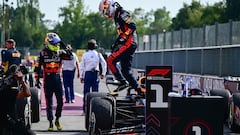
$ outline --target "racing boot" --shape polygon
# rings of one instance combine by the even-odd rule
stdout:
[[[123,80],[121,80],[119,85],[118,86],[113,92],[118,92],[128,87],[129,85],[127,81]]]
[[[52,121],[49,121],[49,126],[48,131],[53,131],[53,125]]]
[[[62,125],[61,127],[58,117],[55,121],[55,126],[58,128],[56,129],[60,131],[61,129],[62,131]]]

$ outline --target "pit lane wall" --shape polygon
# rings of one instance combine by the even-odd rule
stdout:
[[[180,80],[181,77],[185,79],[186,78],[191,77],[193,81],[192,86],[190,87],[195,88],[200,88],[207,92],[208,92],[213,89],[218,89],[220,90],[225,89],[224,86],[223,81],[224,83],[224,79],[223,77],[200,75],[193,74],[179,73],[173,73],[173,90],[176,91],[177,91],[179,86]],[[142,69],[134,69],[133,71],[136,78],[139,78],[145,74],[142,73],[146,70]],[[237,83],[228,83],[229,88],[233,89],[231,90],[236,90],[237,88]]]
[[[201,88],[208,91],[212,89],[224,89],[223,78],[227,76],[240,76],[240,44],[233,45],[222,45],[218,46],[198,47],[188,48],[168,49],[156,50],[136,51],[133,61],[133,67],[137,69],[145,69],[146,66],[173,66],[173,86],[176,86],[178,82],[179,76],[183,75],[185,77],[186,76],[192,77],[194,81],[194,87]],[[231,84],[234,90],[237,84]]]
[[[240,55],[240,44],[235,45],[215,46],[207,47],[191,48],[169,49],[160,50],[142,51],[138,51],[135,55],[133,61],[133,68],[143,69],[147,66],[155,65],[164,66],[173,66],[173,72],[182,73],[203,75],[218,76],[222,77],[227,76],[240,76],[240,59],[239,61]]]
[[[238,86],[239,84],[235,82],[225,82],[225,86],[224,85],[224,77],[213,76],[203,75],[190,74],[182,73],[173,73],[173,91],[178,91],[179,87],[179,83],[181,83],[180,79],[181,77],[185,79],[186,78],[192,78],[193,82],[191,87],[194,88],[200,88],[206,92],[210,92],[209,91],[214,89],[215,90],[223,90],[227,89],[225,87],[226,87],[232,92],[238,92],[239,86]],[[145,75],[145,73],[144,75],[145,69],[133,69],[134,74],[136,79],[137,79]]]

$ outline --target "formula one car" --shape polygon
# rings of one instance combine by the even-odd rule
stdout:
[[[239,93],[240,87],[239,88],[240,81],[240,77],[225,77],[224,80],[224,85],[225,89],[221,90],[212,90],[210,91],[210,95],[215,95],[224,97],[225,101],[224,99],[225,104],[224,106],[225,110],[224,114],[225,114],[224,118],[225,122],[231,131],[239,133],[240,131],[240,91]]]
[[[98,93],[94,92],[88,94],[85,100],[86,104],[86,118],[85,120],[86,128],[91,135],[98,134],[108,134],[139,133],[143,133],[145,126],[145,111],[144,113],[145,105],[145,97],[139,97],[132,88],[128,87],[130,88],[124,89],[125,93],[121,95],[121,93],[113,93],[110,89],[108,93]],[[107,76],[106,81],[107,87],[109,84],[114,85],[118,85],[118,83],[113,76]],[[144,83],[140,85],[144,88],[145,80],[144,82],[145,77],[143,77],[138,81]]]

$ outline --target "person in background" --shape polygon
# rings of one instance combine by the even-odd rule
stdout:
[[[1,79],[1,83],[4,82],[3,84],[0,84],[0,105],[2,109],[0,111],[0,134],[9,135],[7,134],[31,135],[35,134],[34,133],[24,125],[18,116],[17,112],[16,111],[16,103],[18,98],[23,98],[31,96],[31,91],[30,93],[29,87],[24,80],[23,73],[22,74],[23,68],[20,72],[20,68],[22,57],[21,59],[21,54],[16,48],[16,42],[12,39],[7,39],[5,43],[5,47],[6,49],[1,51],[1,55],[2,61],[0,68]],[[16,124],[12,125],[13,120]],[[11,118],[12,122],[8,120]],[[26,69],[23,71],[26,72]]]
[[[87,52],[84,53],[82,57],[82,59],[80,63],[80,77],[81,83],[84,83],[84,89],[83,108],[83,112],[85,112],[85,102],[86,94],[90,92],[91,89],[92,91],[93,92],[98,92],[99,88],[99,67],[99,63],[101,64],[102,68],[102,73],[100,74],[100,78],[102,79],[105,77],[107,68],[106,62],[101,53],[99,53],[96,51],[97,47],[96,40],[94,39],[92,39],[88,41],[87,46]]]
[[[102,55],[106,62],[108,56],[107,55],[104,48],[100,47],[98,47],[98,52],[102,54]],[[99,66],[100,70],[99,74],[102,74],[102,68],[101,64],[99,65],[100,67]],[[109,70],[107,66],[106,73],[107,76],[109,74]]]
[[[37,84],[35,85],[40,88],[40,75],[42,70],[43,76],[43,84],[46,102],[46,104],[47,118],[49,122],[49,126],[48,130],[53,132],[53,122],[52,122],[54,118],[53,113],[53,94],[55,94],[57,102],[57,104],[55,116],[56,116],[55,123],[57,130],[62,130],[62,127],[59,120],[61,116],[62,112],[63,104],[63,91],[61,75],[62,64],[62,60],[65,59],[71,59],[72,57],[71,51],[66,46],[60,38],[57,33],[48,33],[46,34],[45,43],[45,48],[41,51],[39,56],[38,59],[38,64],[36,64],[35,71],[35,76]],[[60,47],[64,48],[64,50],[60,50]]]
[[[30,53],[29,51],[25,57],[25,61],[21,64],[25,65],[28,70],[28,74],[26,75],[25,76],[25,80],[28,84],[30,87],[34,87],[33,73],[34,71],[34,59],[33,61],[30,55]]]
[[[112,0],[101,0],[100,4],[99,5],[99,12],[105,17],[111,19],[113,18],[116,26],[117,27],[118,37],[112,47],[111,46],[112,52],[109,57],[108,55],[107,62],[108,66],[111,71],[115,77],[120,83],[119,87],[113,92],[117,92],[126,88],[130,85],[138,94],[138,95],[143,96],[140,85],[138,84],[131,71],[132,62],[133,56],[137,47],[136,34],[136,26],[131,17],[129,13],[121,7],[119,3],[115,2]],[[120,67],[119,68],[117,64],[118,62],[120,63]]]
[[[72,52],[73,58],[74,59],[68,60],[63,60],[62,63],[63,64],[62,67],[63,82],[65,91],[65,101],[66,99],[65,103],[71,103],[69,102],[73,103],[75,102],[74,89],[74,79],[76,69],[77,71],[77,78],[79,78],[80,77],[79,64],[78,58],[74,52]],[[70,44],[66,46],[69,48],[72,48]]]
[[[26,83],[23,78],[23,73],[20,71],[16,70],[17,68],[17,64],[13,69],[11,65],[9,68],[11,71],[7,72],[10,73],[4,77],[3,78],[4,71],[2,70],[4,70],[2,66],[0,68],[0,75],[4,81],[9,83],[1,83],[0,92],[0,107],[1,105],[0,114],[0,134],[3,135],[35,135],[35,133],[30,129],[25,126],[22,122],[23,121],[18,120],[17,115],[16,109],[15,107],[17,98],[23,98],[31,96],[31,93],[29,87]]]
[[[7,75],[7,72],[10,66],[14,64],[16,65],[20,65],[21,63],[21,53],[15,48],[16,44],[17,43],[13,40],[15,39],[7,39],[5,45],[6,50],[2,50],[1,53],[2,61],[1,65],[4,67],[4,71]]]

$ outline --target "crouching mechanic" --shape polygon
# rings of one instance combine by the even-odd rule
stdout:
[[[9,73],[9,74],[5,76],[4,73],[2,65],[0,68],[0,78],[1,76],[0,85],[0,107],[1,105],[0,114],[0,134],[3,135],[35,135],[35,133],[26,127],[21,121],[17,119],[17,114],[15,106],[17,97],[18,98],[23,98],[31,96],[31,94],[28,86],[25,82],[23,78],[23,75],[21,71],[17,70],[17,65],[13,65],[8,68],[12,71],[7,73]]]
[[[61,116],[63,105],[63,93],[62,82],[60,73],[61,73],[62,64],[62,60],[70,60],[72,57],[71,53],[70,48],[66,48],[65,44],[61,41],[60,37],[55,33],[47,33],[45,40],[45,48],[41,51],[39,56],[38,63],[35,68],[35,76],[37,84],[36,83],[37,87],[41,87],[38,85],[40,85],[39,76],[41,72],[42,69],[43,73],[43,86],[45,94],[46,103],[47,109],[46,107],[47,114],[47,118],[49,122],[49,126],[48,130],[51,131],[53,130],[53,122],[52,122],[54,118],[53,113],[53,93],[55,93],[57,104],[55,115],[56,119],[55,120],[55,124],[57,128],[57,130],[62,130],[62,128],[60,124],[59,119]],[[60,47],[64,48],[66,50],[60,50]]]
[[[141,89],[133,75],[131,71],[132,61],[134,53],[137,47],[136,34],[136,27],[135,23],[131,20],[130,14],[121,7],[118,3],[113,1],[114,0],[103,0],[100,2],[99,9],[100,13],[101,13],[106,17],[111,19],[113,17],[117,28],[118,36],[118,37],[115,42],[111,49],[112,49],[112,53],[111,54],[107,59],[107,63],[110,70],[111,70],[115,77],[120,83],[119,87],[115,90],[116,92],[122,90],[127,87],[128,87],[128,82],[131,87],[135,89],[139,95],[142,95]],[[118,67],[117,64],[119,61],[120,63],[121,68]]]

